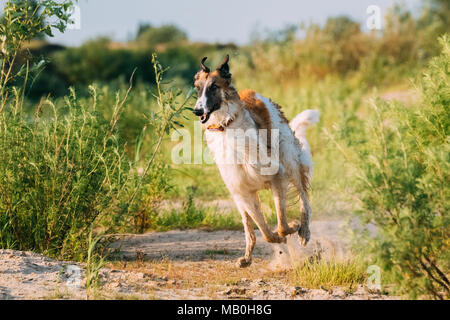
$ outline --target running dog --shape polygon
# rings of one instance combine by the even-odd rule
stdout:
[[[222,177],[242,217],[245,232],[246,244],[245,256],[236,261],[240,268],[251,265],[251,255],[256,242],[253,226],[253,221],[257,226],[268,243],[286,243],[286,236],[297,232],[300,244],[306,246],[310,238],[310,230],[311,210],[308,197],[308,190],[312,178],[313,166],[309,145],[305,137],[305,132],[309,125],[319,121],[320,113],[316,110],[307,110],[297,115],[290,124],[277,104],[252,90],[247,89],[238,93],[233,87],[228,54],[222,63],[212,72],[205,64],[206,57],[201,60],[201,70],[194,76],[194,84],[199,96],[193,111],[200,119],[205,134],[208,147],[218,167]],[[262,212],[257,192],[268,187],[272,190],[277,216],[277,228],[274,233],[268,225]],[[288,223],[286,215],[288,192],[292,188],[301,201],[301,222]],[[253,149],[271,158],[267,161],[251,153]]]

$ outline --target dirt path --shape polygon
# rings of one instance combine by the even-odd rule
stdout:
[[[129,260],[138,259],[152,260],[159,259],[168,259],[172,261],[202,261],[210,259],[219,260],[232,260],[241,256],[245,249],[245,239],[243,231],[216,231],[212,232],[197,230],[176,231],[165,232],[152,232],[141,235],[133,235],[116,242],[111,246],[120,252],[121,259]],[[288,245],[275,245],[265,242],[260,232],[256,230],[257,241],[253,256],[269,261],[282,263],[287,266],[291,262],[297,262],[310,256],[317,250],[323,251],[328,255],[336,255],[343,256],[346,252],[346,243],[341,235],[343,224],[338,221],[319,221],[311,223],[311,232],[315,236],[306,248],[301,247],[294,236],[288,238]]]
[[[294,237],[288,239],[288,245],[271,245],[265,242],[258,232],[253,265],[246,269],[237,269],[234,264],[235,260],[242,255],[245,245],[243,232],[235,231],[218,231],[210,232],[197,230],[151,233],[126,237],[112,245],[116,250],[112,260],[100,272],[100,285],[89,291],[91,298],[120,299],[309,299],[385,299],[389,297],[369,293],[361,284],[349,291],[345,288],[333,288],[311,289],[296,287],[287,278],[287,271],[293,263],[297,263],[320,251],[323,257],[332,256],[343,256],[347,255],[345,242],[340,234],[342,223],[335,221],[318,221],[312,223],[313,241],[305,248],[300,247]],[[85,287],[85,265],[66,262],[56,261],[34,253],[8,250],[0,250],[0,299],[84,299],[88,296]]]

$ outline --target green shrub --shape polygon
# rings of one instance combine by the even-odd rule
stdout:
[[[157,160],[163,137],[180,124],[176,121],[186,109],[190,94],[181,103],[179,97],[181,92],[162,85],[162,76],[165,71],[154,54],[152,61],[156,87],[154,107],[147,115],[144,125],[150,127],[152,138],[155,142],[151,150],[139,148],[145,137],[140,134],[136,147],[134,162],[129,159],[119,125],[132,85],[132,77],[127,91],[121,96],[119,92],[114,93],[115,99],[106,98],[107,105],[98,106],[99,99],[94,86],[90,87],[91,98],[78,98],[72,88],[69,95],[56,104],[49,99],[43,99],[35,108],[25,99],[28,80],[32,78],[42,70],[43,61],[35,64],[29,60],[16,60],[23,45],[44,31],[48,36],[55,27],[63,31],[67,22],[70,2],[59,3],[49,0],[41,0],[41,10],[35,10],[30,16],[28,2],[7,1],[0,25],[0,32],[2,44],[0,90],[0,151],[3,155],[0,164],[0,248],[37,251],[55,257],[83,260],[94,249],[90,246],[91,230],[99,233],[116,229],[140,213],[141,207],[160,200],[166,190],[167,168]],[[146,164],[141,173],[136,167],[144,160]],[[17,86],[19,79],[23,79],[23,85]],[[50,17],[57,21],[47,24]]]
[[[448,36],[441,39],[442,54],[432,60],[421,82],[422,102],[416,107],[406,107],[399,103],[389,103],[378,101],[374,104],[374,121],[367,121],[366,143],[358,149],[359,156],[355,164],[358,168],[358,182],[357,186],[361,203],[361,215],[365,222],[373,222],[378,228],[378,234],[375,241],[371,242],[373,251],[384,269],[399,286],[400,291],[414,297],[423,297],[448,298],[450,293],[450,284],[448,279],[450,259],[450,222],[449,189],[450,173],[450,41]]]
[[[3,155],[0,165],[0,246],[21,250],[32,250],[54,256],[82,258],[87,249],[84,240],[87,239],[89,229],[100,215],[114,214],[127,183],[130,164],[123,150],[123,143],[117,135],[111,123],[96,111],[95,92],[89,105],[79,103],[73,91],[70,96],[66,98],[64,107],[56,108],[49,100],[38,107],[34,117],[26,116],[21,108],[20,96],[16,96],[15,103],[6,108],[0,115],[1,134],[0,151]],[[52,115],[45,118],[40,117],[41,112],[47,107],[51,108]]]

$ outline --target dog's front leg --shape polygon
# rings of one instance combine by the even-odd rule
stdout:
[[[249,215],[244,211],[242,211],[241,214],[244,227],[246,243],[245,256],[238,259],[237,264],[238,267],[243,268],[250,266],[252,262],[252,257],[251,257],[254,247],[256,243],[256,237],[254,232],[253,221]]]
[[[270,243],[285,243],[287,238],[280,237],[277,232],[272,232],[267,223],[261,210],[260,206],[260,202],[256,193],[257,192],[245,194],[239,194],[233,195],[236,204],[240,212],[246,212],[252,219],[256,224],[261,232],[265,240]]]

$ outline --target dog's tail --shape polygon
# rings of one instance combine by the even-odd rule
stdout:
[[[312,124],[319,122],[320,112],[317,110],[306,110],[296,116],[290,123],[290,127],[294,132],[295,136],[301,141],[306,138],[306,129]]]
[[[309,144],[306,138],[306,131],[308,127],[312,124],[319,122],[320,112],[317,110],[306,110],[299,114],[290,122],[290,126],[294,133],[295,137],[299,140],[301,147],[302,152],[301,157],[302,169],[306,175],[308,181],[304,182],[309,185],[312,178],[313,172],[313,165],[311,153]]]

